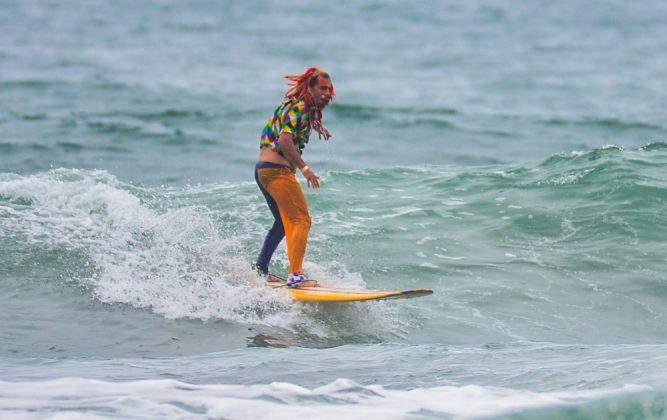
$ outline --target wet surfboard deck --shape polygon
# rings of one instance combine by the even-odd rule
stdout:
[[[270,281],[266,284],[277,290],[281,290],[290,294],[295,300],[303,302],[348,302],[378,300],[399,299],[413,298],[427,296],[434,292],[431,290],[422,288],[409,290],[395,291],[371,290],[347,289],[323,287],[311,287],[289,288],[285,287],[283,281]],[[273,275],[277,279],[281,279]]]

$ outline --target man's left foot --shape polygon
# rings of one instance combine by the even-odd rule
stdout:
[[[306,280],[297,284],[296,288],[305,288],[316,287],[320,287],[319,283],[315,280]]]
[[[290,288],[313,287],[319,287],[319,284],[314,280],[306,279],[305,275],[301,273],[290,273],[285,284],[286,287]]]

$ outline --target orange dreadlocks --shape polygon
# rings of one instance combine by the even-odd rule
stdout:
[[[328,105],[330,101],[334,99],[335,95],[334,87],[332,82],[330,94],[321,102],[319,106],[315,106],[308,88],[318,82],[319,77],[330,79],[329,74],[316,67],[311,67],[304,73],[300,75],[290,76],[284,76],[290,88],[285,95],[285,100],[289,101],[302,100],[306,103],[306,108],[310,116],[310,126],[318,132],[318,137],[327,140],[331,137],[330,132],[322,125],[322,109]]]

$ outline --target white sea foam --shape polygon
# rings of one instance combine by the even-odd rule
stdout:
[[[635,394],[652,390],[648,386],[627,385],[617,389],[563,392],[536,392],[484,386],[442,386],[404,390],[386,389],[378,385],[363,386],[347,379],[339,379],[327,385],[312,389],[289,383],[275,383],[244,386],[215,384],[195,385],[172,380],[149,380],[125,382],[113,382],[76,378],[66,378],[40,382],[0,382],[0,410],[11,415],[26,418],[69,416],[82,418],[115,416],[127,418],[171,417],[176,418],[225,418],[234,419],[257,418],[283,419],[300,418],[334,419],[343,418],[370,418],[399,419],[425,411],[438,415],[471,417],[492,416],[548,407],[565,407],[603,398]]]
[[[426,243],[427,242],[433,241],[437,241],[437,238],[436,238],[429,236],[425,236],[416,242],[417,245],[422,245]]]
[[[420,267],[435,269],[440,268],[436,265],[431,263],[425,262],[419,264]]]
[[[355,306],[347,305],[334,314],[315,305],[295,304],[286,293],[279,293],[265,286],[251,268],[242,243],[258,241],[266,228],[253,219],[265,216],[251,210],[255,206],[232,189],[215,187],[211,192],[201,187],[187,189],[180,197],[172,191],[142,190],[122,183],[104,171],[55,170],[48,173],[24,177],[13,177],[0,181],[0,194],[22,204],[9,207],[0,220],[2,231],[25,240],[35,247],[82,254],[88,259],[84,264],[93,268],[83,270],[79,261],[69,268],[68,280],[87,287],[98,300],[111,304],[121,303],[150,310],[168,319],[189,318],[202,320],[217,319],[264,324],[303,331],[322,336],[334,334],[327,324],[329,318],[337,315],[346,320],[343,334],[376,334],[399,322],[397,310],[381,305],[367,307],[361,322]],[[333,261],[323,265],[307,262],[306,269],[310,275],[331,286],[364,288],[365,284],[360,275],[348,272],[344,266]],[[212,209],[187,199],[189,195],[205,195],[209,193],[212,197],[226,202],[221,209]],[[150,207],[141,199],[142,194],[159,203]],[[222,215],[233,222],[217,222]],[[253,237],[253,229],[262,231]]]

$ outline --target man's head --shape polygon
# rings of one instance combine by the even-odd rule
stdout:
[[[322,124],[322,110],[335,98],[335,90],[329,74],[316,67],[311,67],[302,74],[294,76],[285,76],[290,86],[290,88],[285,95],[285,100],[300,100],[305,102],[310,116],[310,123],[313,129],[318,132],[319,138],[329,139],[331,135]]]
[[[294,99],[303,100],[308,104],[320,109],[326,107],[335,96],[335,90],[329,74],[316,67],[311,67],[302,74],[294,76],[285,76],[288,82],[291,87],[285,95],[285,99]]]
[[[325,72],[321,72],[312,76],[308,84],[308,92],[312,102],[317,108],[322,109],[327,106],[332,99],[334,94],[334,89],[329,74]]]

